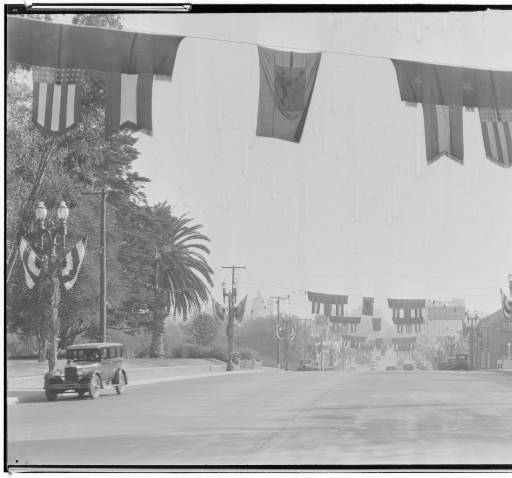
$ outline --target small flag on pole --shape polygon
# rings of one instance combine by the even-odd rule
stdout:
[[[73,288],[77,280],[79,272],[84,260],[87,242],[87,237],[83,237],[66,255],[64,265],[61,271],[61,281],[65,289],[69,290]]]
[[[82,70],[72,68],[66,69],[33,66],[32,70],[33,84],[33,100],[32,119],[37,128],[53,136],[58,136],[67,132],[78,124],[81,108],[81,89],[80,80],[83,76]]]
[[[479,112],[484,146],[487,158],[494,163],[506,168],[512,167],[512,109],[501,109],[479,108]]]
[[[23,236],[20,240],[19,249],[19,253],[24,271],[25,283],[28,289],[32,289],[34,287],[36,279],[39,277],[41,270],[41,260],[26,239]]]
[[[225,319],[226,315],[226,308],[217,301],[212,297],[212,307],[214,318],[219,322],[223,321]]]
[[[114,73],[106,75],[105,125],[105,133],[107,138],[121,128],[129,128],[136,131],[140,130],[149,135],[152,135],[152,97],[153,75],[149,74],[123,74]]]
[[[431,164],[444,155],[452,159],[458,163],[463,164],[464,149],[463,142],[463,119],[461,106],[445,105],[423,104],[423,108],[425,135],[427,163]]]

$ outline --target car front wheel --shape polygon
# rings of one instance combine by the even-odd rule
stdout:
[[[123,372],[120,372],[119,377],[119,382],[116,386],[116,392],[119,396],[120,395],[123,393],[125,384],[126,384],[125,377]]]
[[[59,393],[53,390],[45,390],[45,392],[46,396],[49,401],[55,401],[57,398],[58,394]]]
[[[100,393],[100,387],[101,389],[100,383],[98,378],[95,374],[91,379],[89,386],[89,395],[91,399],[95,399],[99,397]]]

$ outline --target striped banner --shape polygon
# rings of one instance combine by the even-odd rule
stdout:
[[[491,161],[503,167],[507,168],[512,166],[512,109],[501,109],[479,108],[479,112],[484,146],[487,158]]]
[[[63,267],[61,271],[61,281],[65,289],[69,290],[73,288],[77,280],[80,269],[84,260],[87,242],[87,237],[83,237],[66,255]]]
[[[444,155],[463,165],[464,148],[463,141],[463,124],[462,107],[450,105],[450,106],[427,104],[423,104],[423,109],[425,133],[427,163],[430,164]]]
[[[33,83],[33,99],[32,118],[35,125],[44,132],[53,136],[59,136],[67,132],[78,124],[81,108],[81,88],[79,81],[84,73],[80,70],[74,69],[58,69],[47,67],[32,67]]]
[[[152,135],[152,97],[153,75],[149,74],[106,74],[105,133],[107,138],[121,128],[129,128],[136,131],[140,130],[149,135]]]

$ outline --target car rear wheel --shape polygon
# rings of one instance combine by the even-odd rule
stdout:
[[[120,395],[123,393],[126,382],[125,377],[123,372],[121,371],[119,375],[119,382],[116,386],[116,392],[119,396]]]
[[[46,396],[49,401],[55,401],[57,398],[58,394],[59,393],[53,390],[45,390],[45,392]]]
[[[89,395],[91,399],[95,399],[99,397],[100,393],[100,383],[98,378],[95,374],[91,379],[89,386]]]

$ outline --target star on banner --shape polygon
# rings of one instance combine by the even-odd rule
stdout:
[[[423,82],[424,83],[420,76],[416,76],[414,79],[415,84],[419,87],[423,86]]]
[[[463,90],[468,94],[472,91],[474,90],[474,89],[471,84],[472,83],[464,82],[463,81],[462,86],[463,84],[462,89]]]

